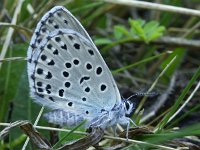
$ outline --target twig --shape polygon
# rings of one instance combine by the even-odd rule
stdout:
[[[5,42],[4,42],[2,50],[0,55],[0,59],[4,59],[5,56],[10,42],[13,34],[14,30],[13,28],[9,28],[8,31]],[[22,5],[24,1],[25,0],[19,0],[17,4],[16,8],[14,12],[13,18],[12,19],[11,24],[16,24],[17,20],[17,17],[20,12]],[[1,70],[2,63],[1,61],[0,64],[0,68]]]
[[[27,60],[27,58],[23,57],[12,57],[8,58],[0,59],[0,62],[9,61],[13,61],[18,60],[16,61],[21,60]]]
[[[33,33],[33,31],[27,28],[14,24],[10,23],[0,22],[0,26],[4,26],[11,27],[15,29],[18,29],[23,30],[31,34]]]
[[[40,111],[34,123],[34,127],[38,124],[39,120],[40,119],[44,109],[44,106],[43,106]],[[29,137],[28,137],[25,142],[22,148],[22,150],[25,150],[28,143],[30,139]]]
[[[199,49],[200,47],[200,41],[198,40],[188,40],[184,38],[170,37],[162,37],[156,40],[151,42],[151,43],[160,44],[164,44],[174,46],[178,47],[177,46],[192,48],[197,49]]]
[[[155,40],[150,42],[149,44],[154,44],[155,46],[155,44],[171,46],[178,47],[186,47],[196,49],[198,49],[199,51],[200,47],[200,40],[188,40],[184,38],[171,37],[167,37],[168,36],[164,37],[161,37]],[[102,51],[106,51],[115,46],[121,44],[130,42],[139,43],[144,43],[144,41],[142,41],[135,39],[131,37],[129,37],[127,38],[121,39],[112,43],[107,46],[105,46],[102,50]]]
[[[186,37],[198,29],[200,25],[200,21],[196,23],[193,27],[188,30],[187,31],[186,33],[182,35],[182,37]]]
[[[52,131],[56,131],[67,132],[71,132],[71,130],[58,128],[49,127],[41,126],[34,126],[35,129],[47,130]],[[77,131],[72,132],[74,133],[83,135],[87,135],[87,133],[85,132]],[[0,123],[0,126],[10,126],[10,123]]]
[[[188,15],[196,16],[200,17],[200,11],[198,10],[191,9],[187,8],[172,6],[163,4],[160,4],[148,2],[133,0],[105,0],[103,1],[116,4],[120,4],[130,6],[142,8],[147,9],[157,10],[170,12]]]
[[[141,144],[155,147],[160,148],[167,150],[175,150],[174,148],[168,147],[166,146],[153,144],[146,142],[136,140],[128,139],[128,140],[125,138],[116,137],[110,136],[105,135],[104,138],[109,139],[115,140],[122,141],[129,143],[136,144]],[[49,127],[39,126],[34,126],[34,128],[38,129],[51,130],[56,131],[71,132],[71,130],[63,129]],[[87,135],[87,133],[85,132],[77,131],[72,132],[74,133],[83,135]],[[4,126],[8,126],[11,124],[7,123],[0,123],[0,125]]]
[[[169,27],[168,30],[168,32],[180,33],[184,33],[188,32],[188,28],[179,28],[173,27]],[[193,31],[195,34],[200,34],[200,30],[199,29],[195,29],[197,30]]]
[[[164,150],[177,150],[177,149],[169,147],[166,146],[153,144],[146,142],[136,140],[128,139],[128,140],[124,138],[109,136],[104,136],[104,138],[106,138],[116,140],[123,141],[129,143],[135,144],[139,144],[151,146],[159,148],[162,148]]]

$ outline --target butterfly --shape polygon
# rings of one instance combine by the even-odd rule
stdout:
[[[113,77],[110,71],[97,48],[86,31],[80,23],[68,10],[61,6],[56,6],[46,13],[38,23],[29,45],[27,57],[28,57],[28,74],[30,90],[30,94],[34,101],[52,110],[52,112],[46,113],[45,117],[49,122],[62,125],[73,126],[79,124],[82,120],[87,120],[87,127],[99,127],[104,128],[116,126],[117,123],[125,125],[129,128],[130,122],[135,123],[127,116],[131,113],[135,106],[130,101],[122,99]]]

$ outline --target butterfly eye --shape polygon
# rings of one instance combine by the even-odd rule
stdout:
[[[130,105],[128,101],[126,103],[125,101],[126,110],[128,111],[130,107]]]
[[[135,105],[131,102],[127,100],[125,102],[124,100],[125,107],[125,112],[126,110],[125,114],[127,115],[129,115],[133,112],[134,106]]]

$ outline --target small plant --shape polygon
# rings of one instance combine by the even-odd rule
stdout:
[[[125,26],[121,25],[118,25],[114,26],[114,36],[117,40],[121,39],[125,37],[126,38],[133,38],[134,40],[143,41],[147,43],[148,43],[162,36],[165,30],[165,28],[164,26],[160,26],[158,22],[156,21],[151,21],[146,23],[145,21],[140,19],[138,20],[129,19],[129,23],[130,27],[128,30]]]

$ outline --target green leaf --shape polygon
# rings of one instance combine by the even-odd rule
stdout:
[[[114,35],[116,39],[121,39],[124,35],[129,36],[130,36],[130,35],[129,31],[123,26],[121,25],[118,25],[114,26]]]
[[[146,42],[146,38],[145,33],[142,26],[143,26],[145,22],[142,20],[133,20],[129,19],[129,23],[131,27],[130,29],[131,33],[133,36],[136,35]]]
[[[151,34],[148,38],[148,41],[152,41],[162,36],[164,31],[165,31],[165,28],[164,27],[160,27],[155,30],[155,33]]]
[[[101,45],[113,43],[112,42],[110,39],[104,38],[99,38],[94,41],[96,45]]]
[[[158,28],[159,24],[159,23],[155,21],[151,21],[147,23],[144,25],[144,30],[147,35],[152,34],[154,32],[156,32],[154,31]]]
[[[148,43],[149,42],[156,39],[161,36],[162,36],[164,31],[165,31],[165,28],[163,26],[159,26],[159,23],[156,21],[150,21],[149,23],[145,24],[144,29],[145,34],[147,38]]]
[[[145,24],[145,21],[140,19],[138,20],[129,19],[130,29],[126,29],[124,26],[120,25],[118,25],[114,27],[114,35],[117,40],[119,40],[125,37],[126,38],[133,38],[135,40],[143,41],[147,43],[158,38],[163,35],[164,30],[165,32],[165,27],[163,26],[159,26],[159,23],[156,21],[151,21]]]

